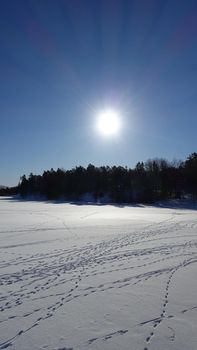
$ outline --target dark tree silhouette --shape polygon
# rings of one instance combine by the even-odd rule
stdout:
[[[164,159],[150,159],[146,162],[138,162],[134,169],[120,166],[106,166],[96,167],[90,163],[86,168],[78,166],[70,170],[58,169],[55,171],[52,167],[51,170],[44,171],[42,175],[35,175],[31,173],[28,178],[24,175],[20,178],[19,187],[9,188],[0,188],[0,195],[8,195],[18,193],[23,197],[31,195],[42,195],[49,199],[56,199],[62,197],[70,201],[83,199],[84,196],[88,194],[95,201],[100,201],[107,197],[109,201],[117,203],[128,202],[126,203],[139,202],[150,203],[159,200],[178,198],[182,198],[186,196],[197,199],[197,153],[193,153],[183,162],[169,162]]]

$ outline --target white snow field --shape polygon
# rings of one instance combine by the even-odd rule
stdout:
[[[1,269],[0,286],[0,349],[25,350],[47,349],[52,350],[197,350],[197,211],[192,209],[143,206],[79,205],[60,203],[31,202],[19,201],[7,198],[0,198],[0,265]]]

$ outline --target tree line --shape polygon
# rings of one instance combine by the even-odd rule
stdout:
[[[103,201],[107,201],[117,203],[149,203],[160,200],[189,197],[197,200],[197,153],[191,153],[185,161],[178,161],[170,162],[164,159],[151,159],[145,162],[138,162],[134,169],[120,166],[103,166],[97,167],[91,164],[86,167],[78,166],[70,170],[60,169],[55,170],[53,169],[44,171],[42,175],[35,175],[31,173],[29,176],[23,175],[20,179],[18,186],[13,188],[7,188],[7,194],[5,188],[3,190],[4,195],[17,193],[24,197],[33,195],[36,196],[43,196],[49,199],[54,199],[63,198],[70,201],[75,201],[82,200],[88,195],[94,202]]]

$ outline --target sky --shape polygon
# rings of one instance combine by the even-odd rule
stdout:
[[[30,0],[0,0],[0,185],[16,185],[23,174],[42,174],[43,170],[62,168],[69,169],[79,165],[86,166],[91,163],[97,166],[104,165],[119,165],[133,167],[139,161],[144,161],[151,158],[184,159],[197,148],[197,0]],[[119,113],[122,126],[120,132],[116,137],[104,138],[97,131],[95,126],[99,112],[109,108]]]

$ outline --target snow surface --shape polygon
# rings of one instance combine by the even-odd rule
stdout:
[[[197,211],[192,209],[144,206],[122,207],[106,205],[74,205],[62,203],[33,202],[17,201],[7,198],[0,198],[0,264],[1,268],[0,291],[0,349],[25,350],[43,349],[52,350],[164,350],[197,350]]]

